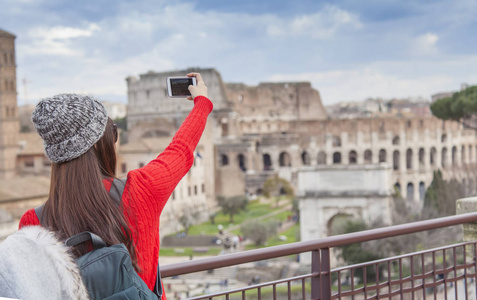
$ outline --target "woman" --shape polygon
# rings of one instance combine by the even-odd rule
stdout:
[[[191,73],[186,76],[197,78],[197,86],[188,86],[192,96],[187,99],[194,101],[194,107],[173,138],[169,146],[155,159],[142,168],[129,172],[120,206],[108,195],[116,168],[115,143],[117,139],[116,125],[109,119],[103,106],[93,97],[70,94],[63,94],[41,100],[33,112],[32,119],[39,134],[44,141],[46,155],[52,162],[51,182],[49,198],[45,204],[42,217],[44,225],[57,233],[60,239],[64,239],[84,231],[90,231],[100,236],[108,245],[124,243],[128,249],[137,271],[151,290],[155,285],[159,251],[159,218],[163,208],[177,184],[193,165],[194,159],[193,153],[204,129],[208,115],[213,109],[212,103],[207,97],[207,88],[199,73]],[[20,222],[20,228],[27,225],[39,225],[39,221],[33,208],[24,214]],[[79,256],[89,251],[86,244],[75,248],[75,254]]]

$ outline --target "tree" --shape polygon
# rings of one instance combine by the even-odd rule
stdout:
[[[275,198],[277,208],[281,197],[285,195],[286,197],[293,198],[294,196],[294,191],[289,182],[286,180],[277,176],[272,176],[267,179],[264,184],[263,188],[263,192],[264,196],[268,198],[272,197]]]
[[[427,190],[425,195],[423,212],[425,218],[431,218],[454,215],[456,214],[455,200],[465,197],[464,190],[461,183],[454,179],[447,181],[443,179],[441,171],[440,170],[434,171],[433,180]]]
[[[278,221],[273,220],[266,222],[262,222],[258,220],[253,220],[242,225],[241,230],[245,238],[252,240],[256,246],[265,245],[268,239],[276,234],[278,229]]]
[[[197,212],[193,212],[193,209],[187,207],[183,210],[183,214],[179,219],[180,224],[183,226],[186,235],[187,235],[191,226],[195,223],[198,217],[199,213]]]
[[[433,102],[430,106],[430,108],[434,116],[443,120],[452,120],[462,122],[465,126],[473,129],[477,129],[477,86],[467,87],[465,90],[455,93],[450,97],[439,99]]]
[[[342,251],[340,255],[345,262],[350,265],[365,262],[381,259],[383,256],[376,252],[377,248],[371,247],[368,250],[364,243],[356,243],[338,247],[336,247]],[[361,220],[349,220],[343,224],[342,230],[341,234],[355,232],[367,230],[368,226]],[[366,267],[366,276],[368,281],[375,280],[376,276],[376,269],[374,266]],[[364,278],[364,268],[358,268],[354,270],[354,273],[362,282]],[[382,278],[382,266],[379,267],[380,278]]]
[[[218,203],[221,208],[223,213],[230,216],[230,223],[234,222],[233,216],[242,210],[246,210],[246,208],[248,204],[248,198],[244,195],[237,195],[239,196],[227,197],[218,196]]]

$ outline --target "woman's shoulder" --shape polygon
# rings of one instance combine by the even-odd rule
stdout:
[[[25,226],[34,225],[40,225],[40,223],[37,217],[34,209],[30,209],[26,211],[21,218],[19,223],[19,227],[20,229]]]

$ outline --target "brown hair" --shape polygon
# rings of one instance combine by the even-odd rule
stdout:
[[[89,231],[98,235],[109,245],[124,243],[128,249],[135,267],[138,270],[136,253],[130,229],[124,215],[122,203],[118,202],[110,197],[103,184],[103,177],[114,178],[116,166],[116,154],[114,144],[116,139],[112,120],[108,119],[105,131],[100,140],[84,154],[77,158],[70,161],[58,164],[52,163],[51,181],[49,198],[45,205],[43,212],[43,217],[45,221],[45,226],[57,233],[60,239],[65,239],[84,231]],[[75,256],[81,256],[88,251],[87,245],[81,244],[73,249]]]

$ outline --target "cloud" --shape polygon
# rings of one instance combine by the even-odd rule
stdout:
[[[322,98],[322,102],[326,105],[344,101],[354,101],[363,100],[369,98],[394,98],[423,97],[429,99],[431,95],[441,91],[454,90],[458,89],[460,82],[455,78],[450,75],[439,75],[427,74],[422,76],[408,77],[402,77],[392,73],[385,72],[374,66],[366,66],[358,69],[336,70],[324,72],[293,74],[295,75],[283,74],[272,75],[268,80],[277,82],[290,81],[307,81],[312,83],[312,86],[320,92]]]
[[[439,39],[438,35],[433,33],[426,33],[415,38],[413,42],[413,46],[412,49],[414,53],[414,54],[427,56],[428,55],[435,55],[439,52],[437,47],[437,43]]]
[[[95,24],[89,24],[85,29],[61,26],[46,28],[48,27],[42,27],[33,29],[28,32],[28,36],[31,40],[31,43],[23,49],[23,53],[29,55],[45,54],[49,55],[74,56],[78,56],[82,54],[81,48],[74,48],[72,44],[73,39],[81,37],[91,37],[95,32],[100,31],[100,27]]]
[[[324,9],[313,14],[303,15],[296,17],[291,20],[277,19],[276,24],[269,24],[267,27],[267,32],[270,37],[308,37],[314,39],[327,39],[333,37],[339,29],[347,27],[354,29],[358,29],[362,27],[358,17],[351,13],[340,9],[334,6],[326,5]]]

